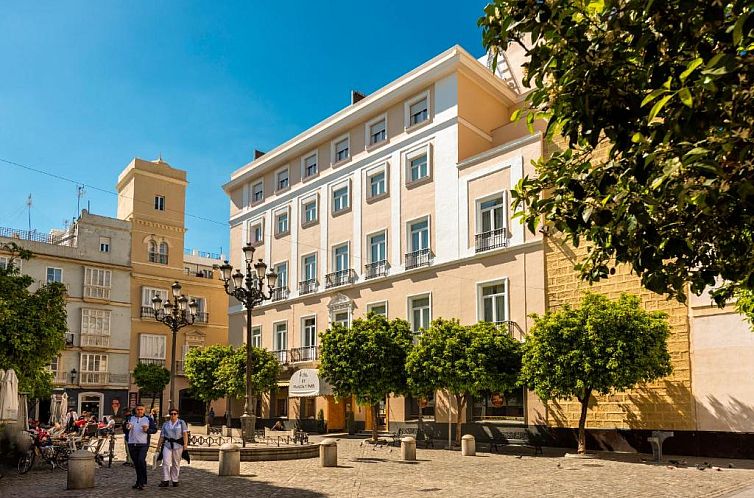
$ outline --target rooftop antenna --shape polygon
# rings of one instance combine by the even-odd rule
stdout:
[[[77,188],[77,206],[76,217],[78,217],[80,213],[80,203],[83,196],[85,195],[86,191],[84,186],[83,184],[81,185],[77,185],[76,190]]]

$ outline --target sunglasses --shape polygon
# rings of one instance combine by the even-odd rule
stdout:
[[[178,412],[170,412],[170,415],[178,415]]]

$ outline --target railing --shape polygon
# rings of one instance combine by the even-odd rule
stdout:
[[[145,358],[139,358],[138,361],[139,363],[150,364],[155,364],[160,365],[164,367],[166,365],[166,361],[165,359]]]
[[[299,282],[298,290],[300,295],[310,294],[316,292],[319,284],[316,279],[311,279]]]
[[[194,323],[203,324],[207,324],[209,321],[209,313],[207,312],[197,312],[195,316]]]
[[[372,263],[366,264],[365,269],[364,278],[369,279],[388,275],[389,271],[389,264],[386,259]]]
[[[190,255],[202,257],[212,259],[220,260],[224,257],[221,254],[187,248],[184,248],[184,255]]]
[[[276,356],[278,360],[281,364],[285,365],[289,363],[289,357],[288,350],[280,350],[276,351],[271,352]]]
[[[290,350],[290,359],[292,363],[299,362],[314,361],[318,359],[319,355],[319,346],[305,346],[307,347],[294,348]]]
[[[155,312],[152,306],[142,306],[140,309],[140,318],[149,318],[153,319],[155,316]]]
[[[53,378],[53,383],[60,384],[66,384],[69,382],[70,376],[69,372],[61,370],[51,371]]]
[[[525,334],[521,327],[514,321],[503,321],[495,323],[506,330],[507,330],[511,337],[516,340],[520,342],[524,342],[525,338]]]
[[[272,289],[271,296],[271,301],[278,301],[286,299],[289,297],[289,291],[288,287],[277,287]]]
[[[74,333],[65,333],[65,340],[66,346],[72,346],[74,345],[75,335]]]
[[[506,236],[506,228],[500,228],[475,235],[475,252],[477,253],[486,251],[497,248],[508,246],[508,240]]]
[[[350,269],[338,271],[326,275],[326,283],[325,288],[329,288],[336,287],[353,283],[356,281],[356,274],[354,270]]]
[[[433,254],[430,249],[422,249],[409,253],[405,254],[405,259],[406,263],[404,268],[409,269],[425,266],[429,266],[431,263],[433,258]]]
[[[10,228],[6,227],[0,227],[0,237],[5,237],[15,239],[32,241],[55,245],[59,245],[66,240],[70,238],[71,234],[66,231],[64,234],[47,234],[39,232],[35,230],[30,231]]]
[[[110,347],[110,336],[101,334],[86,334],[82,333],[80,336],[80,347]]]
[[[81,385],[96,384],[109,384],[110,372],[91,372],[83,371],[79,373],[79,382]]]
[[[198,267],[198,265],[194,265],[196,268],[184,267],[184,273],[188,276],[202,278],[210,279],[214,278],[214,273],[212,269],[202,268]]]

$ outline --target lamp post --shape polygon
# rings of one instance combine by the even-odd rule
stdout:
[[[170,297],[163,303],[161,298],[157,295],[152,300],[152,304],[154,312],[154,316],[156,320],[168,326],[172,332],[171,357],[170,382],[170,389],[168,409],[176,408],[173,404],[175,397],[176,346],[177,331],[184,327],[193,324],[198,310],[198,306],[195,300],[189,301],[187,297],[181,294],[182,287],[177,280],[171,285],[172,301]],[[188,307],[189,314],[186,313]]]
[[[254,307],[271,298],[271,294],[277,280],[277,275],[274,271],[266,272],[268,266],[260,259],[253,264],[254,247],[248,243],[243,249],[245,264],[245,274],[238,269],[233,272],[233,268],[227,261],[220,267],[221,279],[224,283],[225,292],[242,303],[246,310],[246,382],[244,412],[241,418],[243,438],[245,440],[254,441],[255,420],[256,416],[251,407],[252,393],[251,373],[252,369],[252,334],[251,330],[252,324],[252,312]],[[264,282],[265,276],[267,280],[268,293],[265,293]]]

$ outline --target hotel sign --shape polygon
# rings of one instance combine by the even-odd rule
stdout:
[[[316,369],[302,369],[295,372],[290,379],[288,397],[313,397],[332,394],[331,388],[324,379],[320,378]]]

